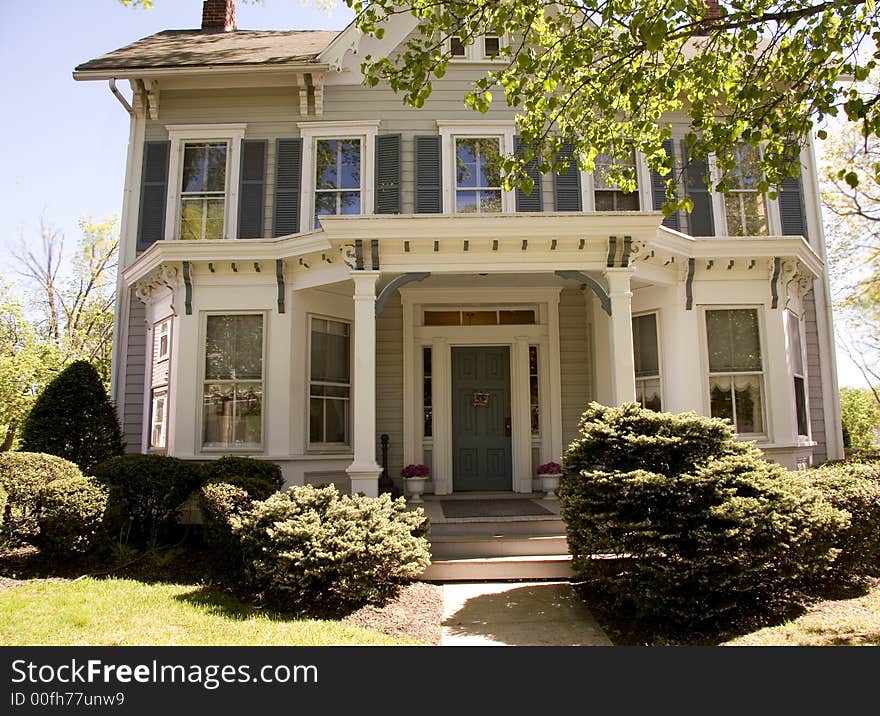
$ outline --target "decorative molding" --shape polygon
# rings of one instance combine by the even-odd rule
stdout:
[[[409,283],[421,281],[429,277],[430,272],[413,273],[403,274],[395,278],[384,287],[377,298],[375,308],[375,314],[377,318],[382,312],[387,301],[394,292],[402,286]]]
[[[161,264],[148,275],[138,280],[134,285],[134,291],[137,298],[147,306],[151,305],[156,291],[167,288],[172,291],[172,310],[176,316],[177,314],[173,304],[175,293],[181,284],[177,267],[165,264]]]
[[[355,269],[357,265],[357,252],[354,244],[344,244],[339,249],[345,264],[351,269]]]
[[[562,278],[578,281],[587,286],[592,290],[599,299],[602,308],[609,317],[612,315],[612,310],[610,297],[604,288],[597,281],[587,274],[579,271],[564,271],[558,270],[554,273]]]

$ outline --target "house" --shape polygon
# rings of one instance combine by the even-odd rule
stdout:
[[[279,462],[289,483],[331,483],[372,496],[379,492],[382,435],[387,435],[388,473],[395,479],[410,462],[430,465],[429,493],[534,493],[537,465],[560,458],[587,403],[636,401],[657,411],[689,411],[731,419],[744,439],[755,440],[769,458],[793,469],[843,456],[825,252],[812,147],[800,154],[802,174],[772,199],[743,181],[726,195],[708,192],[703,180],[707,168],[683,153],[683,117],[668,148],[686,172],[681,188],[695,200],[692,213],[662,217],[663,182],[635,155],[639,189],[630,195],[574,166],[561,175],[540,177],[532,194],[502,190],[494,159],[518,150],[513,111],[496,102],[484,116],[465,110],[461,99],[468,79],[494,61],[497,36],[455,48],[457,58],[422,110],[407,108],[389,88],[364,86],[359,69],[363,55],[389,53],[413,31],[414,19],[397,17],[381,40],[361,36],[352,26],[339,32],[236,30],[233,0],[206,1],[201,29],[158,33],[76,67],[75,79],[131,83],[130,125],[112,385],[129,449],[200,460],[234,452]]]

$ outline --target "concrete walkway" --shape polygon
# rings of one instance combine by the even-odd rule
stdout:
[[[579,598],[568,582],[483,582],[479,583],[448,583],[443,585],[444,608],[441,646],[610,646],[611,642]]]

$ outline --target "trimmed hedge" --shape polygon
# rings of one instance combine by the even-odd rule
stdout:
[[[738,441],[729,422],[692,415],[660,414],[630,403],[613,409],[592,403],[580,420],[580,437],[571,444],[565,456],[566,474],[559,493],[574,566],[598,594],[617,606],[632,606],[640,614],[682,626],[712,622],[740,608],[780,596],[792,586],[827,573],[840,551],[835,545],[838,534],[849,526],[849,515],[823,499],[822,494],[796,475],[766,461],[754,445]],[[617,560],[594,559],[593,555],[615,555]]]
[[[47,553],[58,555],[73,553],[79,554],[87,552],[96,542],[100,536],[103,525],[103,519],[108,500],[108,491],[91,478],[82,477],[57,480],[48,485],[45,492],[42,511],[39,521],[40,526],[39,545]]]
[[[57,455],[77,464],[83,472],[90,474],[98,464],[114,456],[121,455],[124,449],[121,430],[113,407],[96,370],[88,361],[79,360],[70,364],[54,379],[49,383],[38,397],[24,423],[21,439],[22,450]]]
[[[847,511],[851,517],[849,526],[838,535],[837,546],[842,550],[834,568],[839,572],[862,574],[880,574],[880,462],[867,463],[839,462],[826,464],[797,474],[800,479],[804,479],[835,507]]]
[[[161,455],[127,455],[113,458],[101,464],[95,470],[95,478],[110,489],[109,511],[112,532],[119,531],[121,541],[155,544],[168,537],[176,529],[179,510],[183,503],[200,485],[202,478],[201,471],[196,463]]]
[[[206,483],[221,482],[239,486],[245,490],[252,498],[262,500],[281,489],[284,483],[280,467],[276,463],[264,461],[246,457],[232,456],[225,456],[213,461],[204,463],[201,468]]]
[[[425,536],[427,522],[421,510],[407,511],[404,499],[392,500],[388,495],[372,498],[356,495],[343,495],[332,485],[319,488],[304,484],[256,503],[243,515],[232,519],[233,529],[249,566],[252,586],[269,600],[285,608],[311,613],[334,612],[388,599],[402,582],[415,578],[429,565],[430,557]]]
[[[47,486],[56,480],[83,479],[82,471],[74,464],[55,455],[25,452],[0,452],[0,485],[6,493],[7,498],[2,521],[2,533],[12,545],[28,542],[34,543],[39,535],[40,527],[39,523]]]

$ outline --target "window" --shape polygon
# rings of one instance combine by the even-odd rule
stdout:
[[[473,62],[480,62],[491,61],[499,59],[503,38],[495,33],[488,33],[484,35],[472,35],[463,39],[459,36],[450,36],[449,41],[449,54],[452,60],[463,60]]]
[[[441,309],[439,310],[425,310],[423,320],[424,326],[470,326],[493,325],[535,325],[535,309],[498,309],[450,310]]]
[[[424,437],[432,437],[432,347],[423,347],[423,425],[424,429],[423,433]]]
[[[789,311],[787,316],[788,342],[789,357],[792,370],[797,429],[798,435],[808,437],[810,432],[807,408],[805,364],[800,331],[800,320],[798,316]]]
[[[769,231],[767,202],[765,195],[756,189],[762,173],[758,171],[759,151],[749,145],[740,145],[736,150],[736,165],[731,175],[728,176],[729,190],[723,197],[724,209],[727,225],[727,233],[731,236],[746,236],[767,235]]]
[[[466,58],[466,48],[460,37],[456,36],[450,37],[450,53],[453,58]]]
[[[606,154],[600,154],[596,159],[593,176],[595,207],[596,211],[637,211],[640,207],[638,190],[628,193],[622,191],[608,179],[608,172],[612,165],[631,167],[635,172],[636,168],[636,160],[634,154],[630,156],[630,160],[624,165],[619,162],[613,162]]]
[[[530,406],[530,412],[531,432],[532,436],[540,436],[539,382],[538,351],[538,346],[534,345],[529,345],[529,372]]]
[[[310,372],[309,442],[313,445],[349,445],[350,412],[350,325],[340,321],[311,317]]]
[[[214,125],[173,125],[167,127],[171,146],[169,161],[169,176],[165,219],[166,239],[195,240],[213,240],[237,237],[238,215],[238,179],[241,155],[241,143],[245,134],[246,124],[218,124]]]
[[[455,211],[461,213],[493,213],[502,211],[502,195],[500,169],[501,140],[497,137],[456,137],[455,142]]]
[[[166,445],[167,411],[167,389],[153,391],[152,399],[151,416],[150,447],[157,449],[164,449]]]
[[[159,361],[168,359],[170,351],[170,335],[171,319],[166,319],[158,324],[156,328],[156,332],[154,340],[157,342],[156,349],[156,360]]]
[[[208,315],[206,322],[205,355],[205,376],[203,398],[203,448],[259,449],[262,443],[263,361],[263,316],[259,314],[241,314],[237,315]]]
[[[657,314],[651,314],[633,317],[632,322],[636,391],[636,400],[641,406],[658,412],[662,410],[661,388],[657,320]]]
[[[362,214],[361,166],[361,139],[319,139],[316,143],[315,215],[314,220],[314,228],[320,227],[318,217],[324,215]]]
[[[711,416],[730,419],[740,434],[764,434],[763,396],[763,372],[757,309],[752,309],[706,310],[706,322],[709,376],[708,381]]]
[[[483,37],[483,57],[493,59],[499,55],[500,47],[500,36],[488,34]]]

